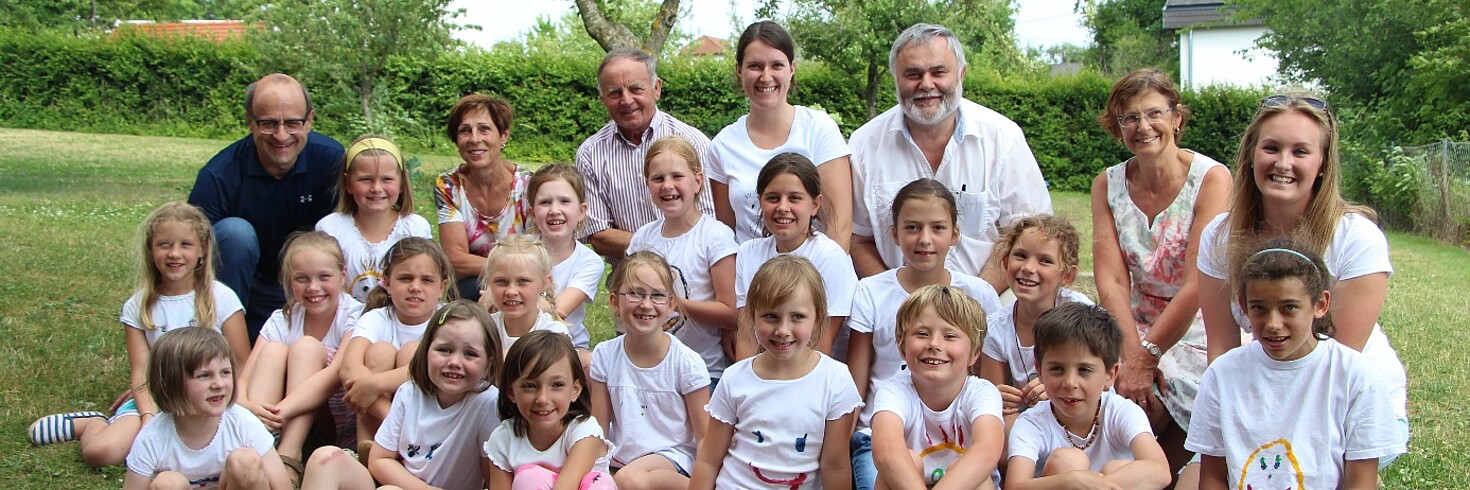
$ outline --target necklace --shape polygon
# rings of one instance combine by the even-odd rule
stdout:
[[[1091,446],[1096,440],[1100,431],[1099,423],[1102,404],[1102,400],[1099,400],[1097,409],[1096,409],[1089,433],[1086,438],[1079,438],[1083,441],[1080,445],[1072,439],[1076,438],[1056,416],[1056,408],[1054,404],[1050,407],[1054,419],[1064,431],[1064,437],[1071,446],[1080,450],[1085,450]]]

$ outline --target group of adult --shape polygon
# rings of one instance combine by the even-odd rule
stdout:
[[[1337,123],[1328,104],[1304,94],[1266,98],[1242,136],[1234,173],[1212,158],[1178,146],[1191,114],[1171,81],[1161,71],[1146,69],[1129,74],[1114,86],[1098,123],[1134,156],[1098,174],[1091,188],[1095,274],[1099,301],[1117,320],[1127,340],[1116,392],[1144,407],[1176,466],[1189,456],[1181,448],[1199,379],[1209,360],[1240,344],[1249,327],[1233,299],[1229,280],[1249,249],[1271,238],[1296,237],[1323,255],[1336,282],[1331,291],[1339,341],[1378,361],[1408,437],[1404,371],[1377,322],[1391,272],[1386,240],[1366,209],[1349,204],[1340,196]],[[615,50],[606,54],[596,73],[598,94],[610,121],[581,144],[574,160],[589,189],[584,239],[611,263],[622,258],[632,232],[660,216],[648,197],[642,170],[645,151],[658,138],[677,134],[690,142],[706,164],[712,193],[701,193],[699,208],[733,228],[741,241],[762,234],[754,178],[771,155],[795,151],[818,163],[826,194],[825,233],[848,251],[860,278],[901,265],[903,257],[891,233],[890,202],[900,187],[924,176],[944,183],[958,198],[960,239],[946,260],[950,270],[982,277],[1002,291],[1007,281],[990,251],[1004,226],[1025,215],[1052,212],[1045,181],[1019,126],[1002,115],[963,97],[966,56],[959,38],[943,26],[917,23],[896,38],[888,59],[899,102],[845,139],[827,113],[789,103],[798,65],[792,40],[782,27],[766,20],[749,26],[737,44],[735,72],[750,109],[712,139],[657,107],[664,88],[654,59],[639,51]],[[221,151],[200,172],[190,197],[215,222],[222,280],[240,295],[252,334],[283,301],[277,255],[288,233],[309,229],[333,208],[332,189],[344,154],[341,144],[311,130],[314,113],[307,90],[289,76],[273,73],[248,87],[245,102],[249,135]],[[462,296],[478,296],[475,280],[497,238],[525,231],[528,170],[503,157],[514,119],[509,102],[474,93],[454,104],[446,129],[464,162],[435,179],[439,238],[454,267]]]

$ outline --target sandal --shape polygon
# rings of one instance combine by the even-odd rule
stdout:
[[[32,445],[41,446],[75,440],[77,439],[75,428],[74,419],[83,418],[105,418],[104,413],[93,411],[52,414],[38,419],[27,429]]]
[[[286,456],[279,456],[285,467],[289,470],[288,475],[291,485],[291,489],[300,488],[301,481],[304,471],[304,464],[298,459]]]

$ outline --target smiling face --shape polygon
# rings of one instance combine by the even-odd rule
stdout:
[[[492,301],[507,320],[524,318],[538,314],[538,300],[547,289],[551,279],[534,258],[526,254],[513,254],[499,257],[493,265],[487,268],[491,271],[487,279],[488,290]]]
[[[158,286],[161,293],[171,295],[182,294],[193,289],[195,269],[200,266],[202,257],[207,253],[206,244],[201,243],[200,237],[188,223],[175,220],[161,220],[154,225],[149,245],[153,265],[160,278]]]
[[[800,178],[793,173],[782,173],[771,179],[761,194],[761,212],[766,229],[775,237],[778,251],[785,253],[793,250],[805,241],[811,232],[811,222],[820,207],[822,200],[821,196],[813,196],[808,193]]]
[[[1252,153],[1251,170],[1255,183],[1262,196],[1262,204],[1267,208],[1282,208],[1304,212],[1313,194],[1315,185],[1321,173],[1324,155],[1322,129],[1314,120],[1301,113],[1290,111],[1276,115],[1262,123],[1258,141]]]
[[[185,400],[192,409],[192,416],[220,417],[233,402],[234,375],[230,360],[225,357],[219,357],[205,363],[190,374],[184,384]]]
[[[945,203],[937,197],[929,197],[907,200],[903,204],[895,222],[893,232],[894,238],[904,253],[906,265],[925,272],[943,267],[949,250],[958,238],[958,231],[954,224],[954,217]]]
[[[751,106],[766,108],[779,106],[786,103],[795,67],[791,60],[780,50],[761,40],[757,39],[745,47],[742,64],[737,67],[737,74]]]
[[[826,320],[818,317],[811,293],[807,288],[797,287],[783,302],[763,311],[756,311],[753,316],[755,320],[755,332],[757,343],[766,350],[764,354],[782,362],[800,358],[810,351],[814,341],[814,333],[817,327],[817,322]]]
[[[357,206],[357,212],[374,214],[395,212],[395,208],[398,204],[402,189],[402,184],[399,164],[391,155],[381,154],[362,154],[355,158],[347,175],[347,191]]]
[[[587,204],[581,201],[572,185],[565,180],[555,179],[543,183],[537,190],[533,202],[533,219],[544,240],[551,241],[574,239],[579,225],[587,212]]]
[[[1121,140],[1130,152],[1141,157],[1153,157],[1172,149],[1177,149],[1175,141],[1177,130],[1182,123],[1182,117],[1173,107],[1165,96],[1157,91],[1151,90],[1140,93],[1120,106],[1119,113],[1121,117],[1135,117],[1139,120],[1133,126],[1120,128]]]
[[[667,219],[676,220],[683,217],[696,208],[699,193],[703,190],[703,175],[692,170],[688,162],[674,152],[668,151],[657,154],[648,162],[646,180],[653,203],[664,215]]]
[[[652,79],[648,66],[636,60],[627,58],[620,58],[608,62],[598,76],[600,98],[607,111],[609,116],[621,132],[632,141],[641,143],[642,134],[649,127],[657,109],[656,102],[661,97],[661,80]]]
[[[537,377],[523,376],[513,382],[511,399],[520,415],[525,419],[532,434],[560,434],[565,427],[563,421],[573,401],[577,399],[582,390],[581,384],[574,378],[570,363],[576,359],[564,359],[554,363]],[[535,366],[539,360],[533,358],[526,366]]]
[[[916,320],[907,326],[898,346],[915,383],[930,382],[937,383],[963,381],[969,372],[969,366],[978,360],[979,350],[974,350],[970,336],[967,332],[943,319],[933,306],[923,308]]]
[[[1075,273],[1075,268],[1068,266],[1061,256],[1060,248],[1057,241],[1045,236],[1040,230],[1028,229],[1021,232],[1011,247],[1010,253],[1003,258],[1003,264],[1012,290],[1019,301],[1055,301],[1058,288],[1065,283],[1069,283]]]
[[[426,322],[437,308],[437,302],[444,296],[445,280],[433,259],[428,254],[420,254],[399,261],[393,264],[391,270],[387,271],[383,280],[383,285],[391,298],[395,313],[403,324],[416,325]]]
[[[1246,283],[1243,307],[1251,325],[1254,336],[1269,356],[1280,361],[1300,359],[1314,350],[1318,340],[1313,331],[1314,321],[1326,315],[1328,310],[1328,302],[1325,298],[1328,293],[1324,292],[1324,300],[1318,301],[1311,297],[1301,279],[1294,277],[1279,279],[1257,279]]]
[[[321,315],[335,315],[345,278],[345,271],[333,255],[315,248],[306,248],[291,254],[289,265],[291,272],[290,280],[292,297],[304,308],[309,318]]]
[[[1040,368],[1040,378],[1050,399],[1053,408],[1060,418],[1090,424],[1095,413],[1102,393],[1111,387],[1118,370],[1118,365],[1108,366],[1102,358],[1092,353],[1085,343],[1073,341],[1053,346],[1042,356],[1044,360]],[[1085,435],[1087,428],[1081,428],[1081,432]],[[1068,427],[1075,431],[1078,427]]]
[[[280,80],[267,79],[259,82],[255,91],[247,122],[255,145],[260,164],[268,173],[280,177],[293,168],[299,155],[305,148],[311,128],[312,113],[308,111],[304,93],[299,84],[290,79]],[[297,134],[291,134],[287,127],[293,121],[301,121],[303,125]],[[279,125],[273,134],[266,134],[263,125]]]
[[[609,294],[609,308],[629,335],[646,335],[662,332],[663,327],[675,305],[672,292],[661,276],[649,265],[633,265],[624,284],[616,291]],[[648,295],[648,299],[638,299],[635,295],[626,293],[634,293]],[[662,294],[665,303],[661,305],[653,301]]]
[[[476,389],[486,377],[488,363],[487,356],[500,354],[486,351],[487,341],[484,328],[471,320],[452,320],[440,326],[426,353],[426,362],[429,378],[435,388],[435,392],[441,407],[448,407],[462,400],[466,394]]]
[[[898,99],[908,120],[921,125],[933,125],[947,120],[959,106],[963,89],[961,84],[965,70],[958,68],[958,61],[947,40],[940,36],[923,43],[912,43],[900,50],[894,62]]]
[[[500,159],[502,146],[509,140],[509,133],[498,127],[492,119],[489,111],[484,109],[469,110],[461,120],[457,129],[455,141],[459,155],[465,163],[474,168],[486,168]]]

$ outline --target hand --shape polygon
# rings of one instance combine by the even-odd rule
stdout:
[[[349,405],[355,412],[364,413],[377,399],[381,395],[380,391],[371,386],[371,376],[359,377],[361,378],[350,379],[343,383],[345,392],[342,400]]]
[[[1055,488],[1060,488],[1082,490],[1124,490],[1120,486],[1104,479],[1104,477],[1101,473],[1089,471],[1072,471],[1056,475],[1061,479],[1061,484]]]
[[[1156,379],[1158,360],[1141,347],[1136,345],[1125,349],[1125,354],[1116,384],[1116,390],[1119,395],[1135,402],[1147,412],[1151,409],[1150,403],[1156,403],[1157,399],[1153,394],[1153,389]]]
[[[262,403],[250,409],[266,426],[271,433],[279,433],[282,428],[285,419],[280,414],[280,409],[275,405]]]
[[[1039,378],[1033,378],[1020,390],[1025,407],[1033,406],[1041,401],[1050,400],[1045,387],[1039,380]]]
[[[729,359],[733,359],[737,356],[735,355],[736,347],[736,335],[738,330],[734,329],[721,329],[720,332],[721,339],[720,341],[722,349],[725,354]]]
[[[481,290],[479,300],[478,298],[478,303],[490,313],[498,311],[497,306],[488,290]]]
[[[1009,385],[1000,385],[996,387],[1001,394],[1003,406],[1003,414],[1008,415],[1015,414],[1021,412],[1025,407],[1023,403],[1025,394],[1019,389]]]

